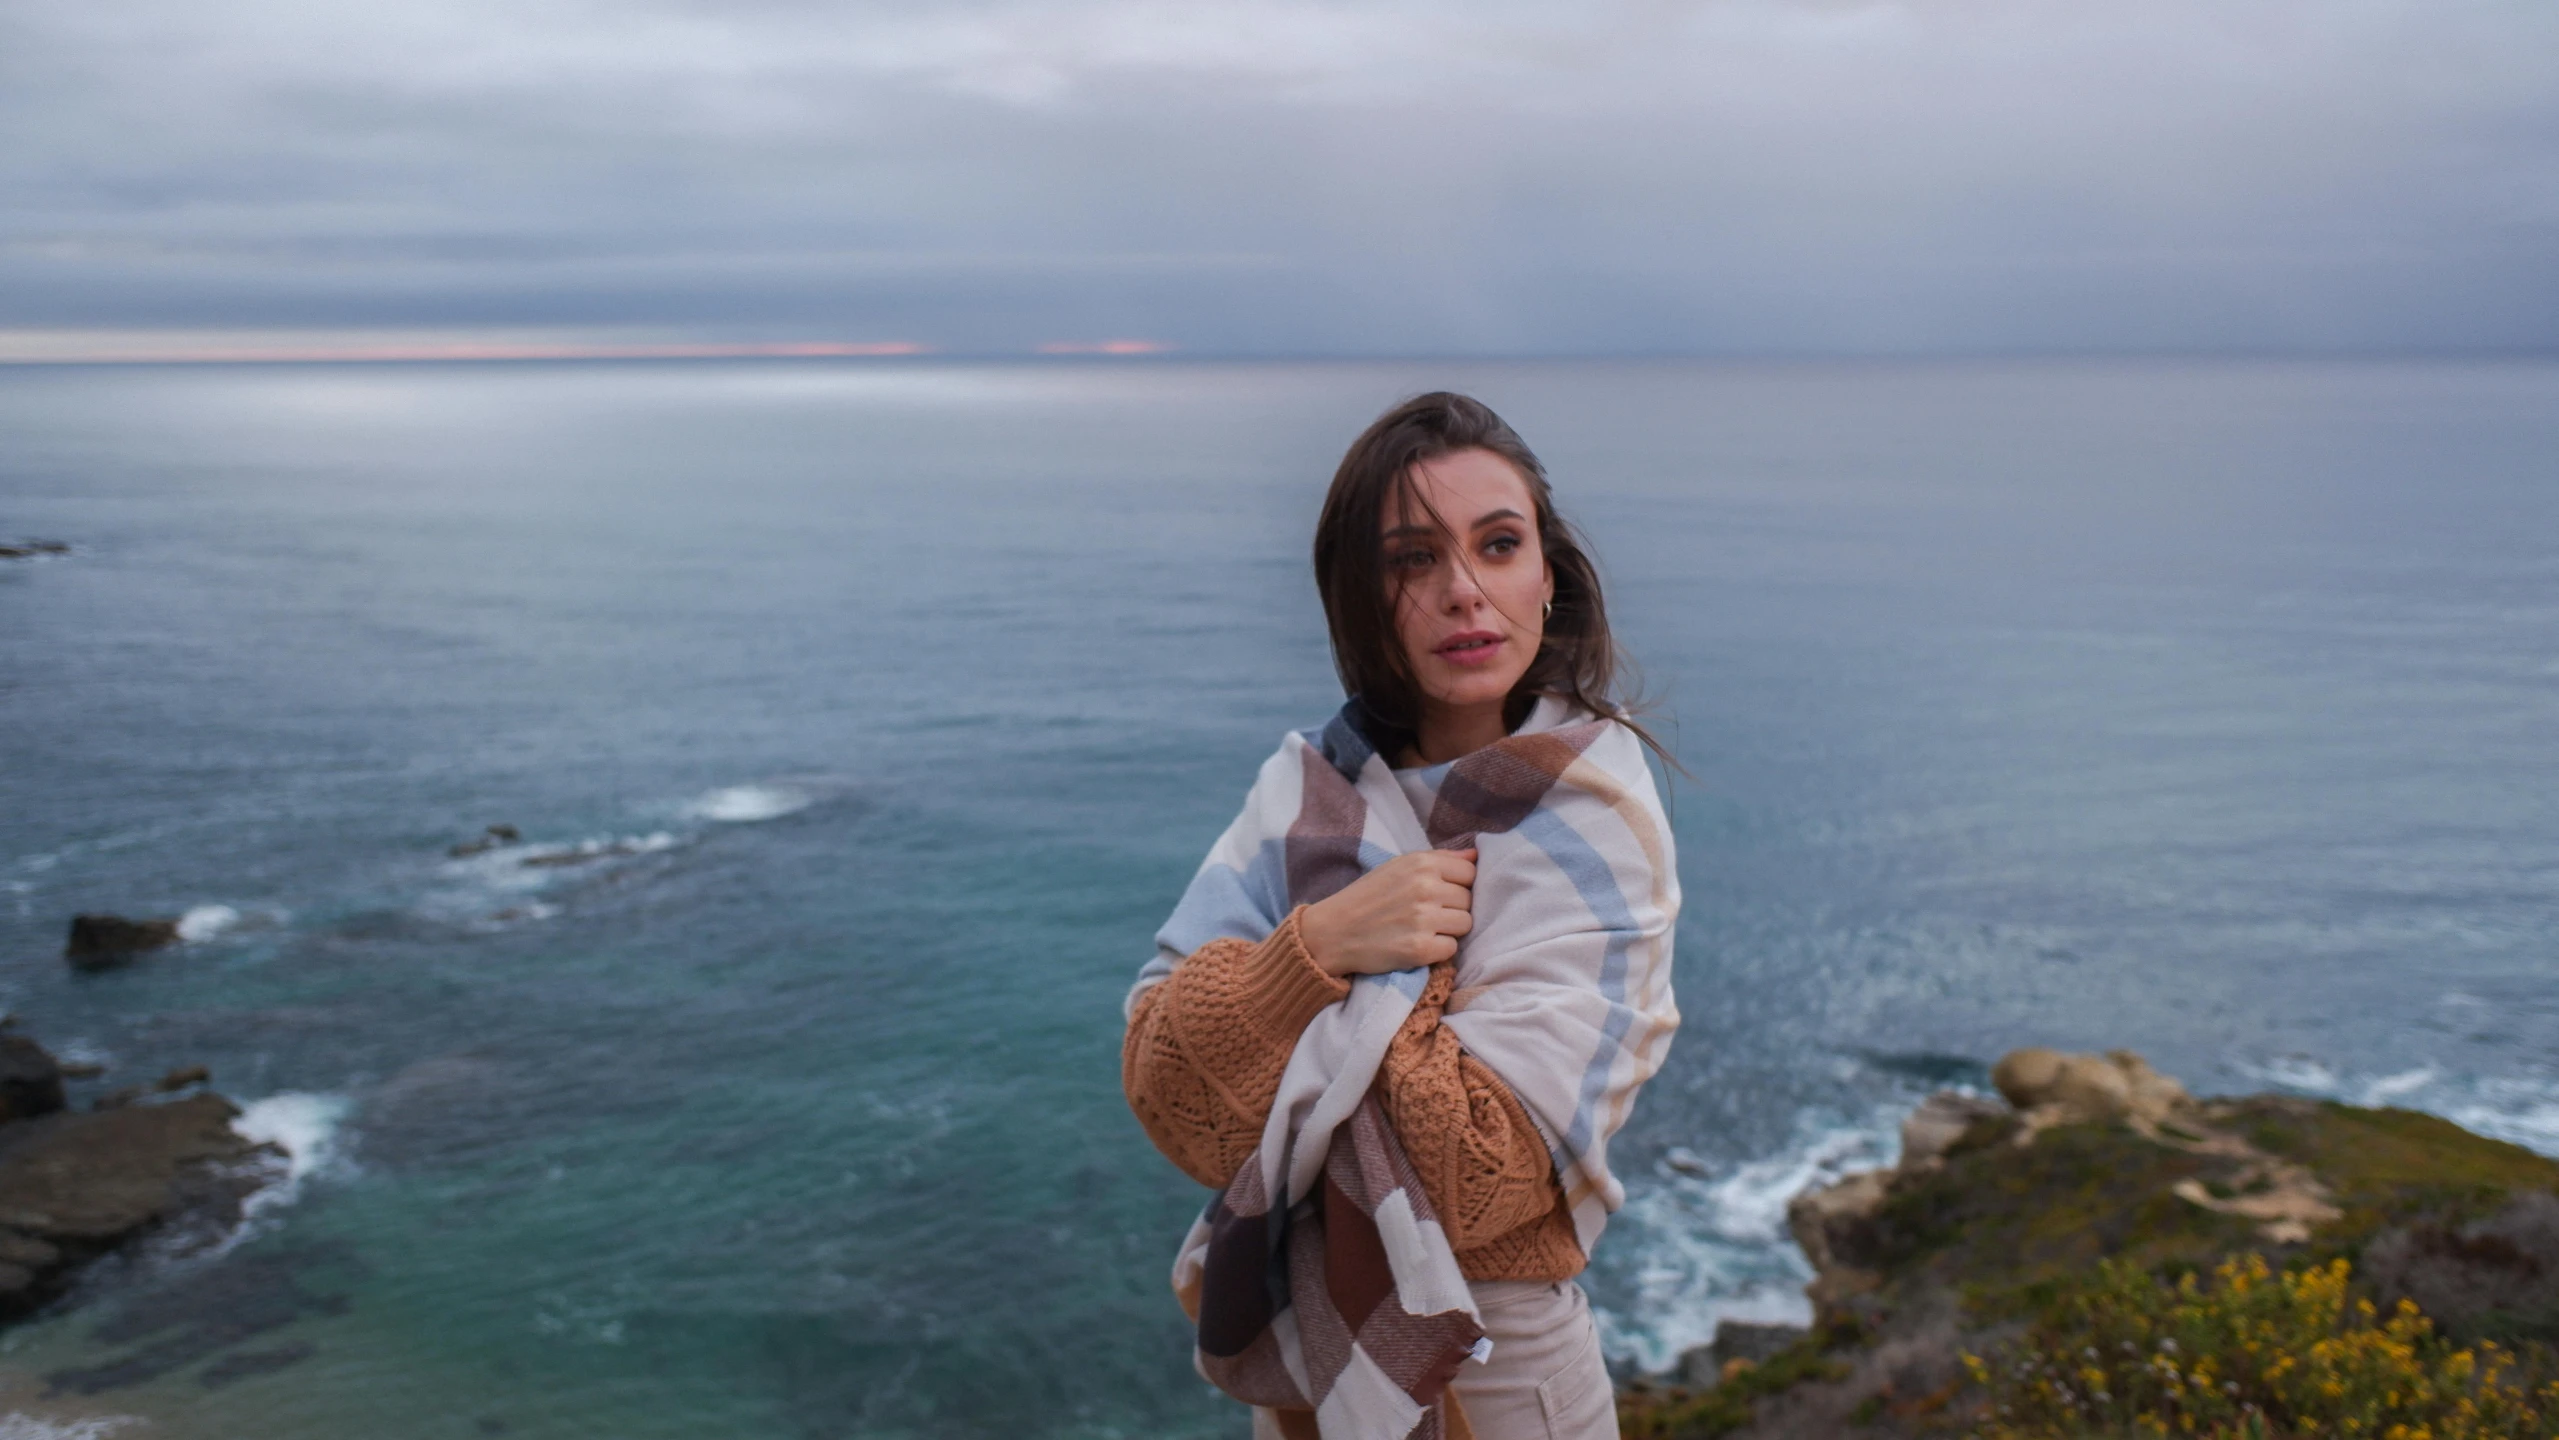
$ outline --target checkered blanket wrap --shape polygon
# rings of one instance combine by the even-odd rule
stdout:
[[[1428,816],[1420,816],[1346,709],[1323,729],[1286,735],[1162,930],[1128,1005],[1210,939],[1265,939],[1295,906],[1326,898],[1390,857],[1428,847],[1478,850],[1473,929],[1459,946],[1454,991],[1441,1022],[1510,1088],[1546,1139],[1585,1254],[1624,1197],[1606,1156],[1641,1084],[1657,1071],[1679,1018],[1670,990],[1670,939],[1679,901],[1670,834],[1640,743],[1627,727],[1544,698],[1517,732],[1450,765]],[[1176,1294],[1199,1324],[1197,1366],[1212,1382],[1255,1405],[1312,1410],[1327,1440],[1437,1440],[1441,1394],[1483,1332],[1447,1238],[1372,1092],[1386,1049],[1425,986],[1427,968],[1357,978],[1346,999],[1321,1011],[1297,1040],[1256,1153],[1191,1228],[1173,1268]]]
[[[1373,1092],[1331,1136],[1320,1188],[1284,1212],[1271,1209],[1258,1167],[1247,1165],[1203,1218],[1208,1232],[1197,1297],[1197,1366],[1218,1388],[1249,1403],[1279,1409],[1344,1410],[1355,1397],[1409,1425],[1399,1433],[1434,1440],[1441,1434],[1438,1397],[1483,1335],[1443,1239],[1434,1254],[1424,1236],[1438,1234],[1437,1219]],[[1443,1269],[1427,1301],[1448,1307],[1420,1314],[1407,1309],[1398,1273],[1419,1277]]]

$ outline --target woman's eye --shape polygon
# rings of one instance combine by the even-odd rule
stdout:
[[[1510,554],[1518,549],[1521,543],[1518,537],[1511,535],[1497,535],[1486,542],[1485,547],[1486,553],[1497,556]]]
[[[1417,569],[1427,568],[1433,561],[1433,552],[1426,549],[1409,549],[1397,553],[1389,557],[1390,568]]]

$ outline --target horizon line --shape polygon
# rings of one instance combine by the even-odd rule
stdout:
[[[466,342],[410,344],[105,348],[42,353],[0,351],[0,367],[318,364],[402,364],[759,359],[844,359],[933,360],[959,363],[1094,359],[1146,359],[1214,363],[1555,363],[1570,362],[1839,363],[2123,361],[2492,361],[2559,360],[2559,346],[2332,348],[2281,347],[2165,348],[2000,348],[1917,350],[1685,350],[1417,351],[1402,352],[1191,350],[1168,341],[1116,339],[1091,341],[1047,341],[1025,348],[945,348],[912,341],[675,342]]]

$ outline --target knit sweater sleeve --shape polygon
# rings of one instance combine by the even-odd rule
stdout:
[[[1486,1066],[1462,1049],[1455,1034],[1439,1023],[1453,986],[1453,964],[1436,964],[1419,1001],[1391,1044],[1383,1064],[1385,1106],[1396,1133],[1418,1173],[1454,1249],[1468,1252],[1551,1217],[1560,1199],[1546,1142],[1508,1086]]]
[[[1324,973],[1307,953],[1298,929],[1300,911],[1258,945],[1235,939],[1214,940],[1185,958],[1165,981],[1138,998],[1123,1045],[1123,1087],[1132,1109],[1153,1144],[1191,1178],[1214,1189],[1225,1186],[1256,1147],[1297,1038],[1317,1013],[1348,994],[1349,984]],[[1573,1274],[1581,1263],[1543,1138],[1505,1082],[1463,1048],[1440,1020],[1453,986],[1453,965],[1438,964],[1384,1059],[1382,1092],[1388,1115],[1456,1251],[1471,1278],[1531,1278]]]
[[[1237,939],[1213,940],[1185,958],[1167,979],[1138,998],[1123,1045],[1123,1090],[1142,1127],[1156,1147],[1195,1181],[1222,1189],[1256,1147],[1297,1038],[1318,1012],[1349,994],[1349,984],[1320,970],[1305,949],[1299,930],[1300,907],[1259,945]]]

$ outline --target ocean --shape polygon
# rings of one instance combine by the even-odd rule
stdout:
[[[1685,893],[1675,961],[1685,1026],[1617,1152],[1631,1192],[1586,1277],[1619,1369],[1662,1368],[1726,1317],[1801,1318],[1804,1263],[1783,1236],[1783,1201],[1811,1179],[1890,1158],[1899,1114],[2019,1045],[2137,1049],[2200,1092],[2274,1089],[2415,1107],[2559,1155],[2559,363],[2518,362],[1342,363],[1337,364],[796,362],[0,369],[0,537],[67,540],[69,556],[0,563],[0,1002],[57,1053],[110,1066],[77,1097],[200,1062],[296,1166],[224,1243],[161,1245],[95,1272],[67,1304],[0,1334],[0,1435],[295,1440],[1227,1436],[1246,1426],[1192,1374],[1166,1270],[1201,1193],[1150,1150],[1118,1095],[1119,1000],[1164,916],[1275,740],[1339,704],[1305,560],[1314,512],[1341,447],[1381,408],[1436,386],[1487,398],[1539,449],[1595,551],[1666,742]],[[66,968],[64,927],[81,911],[188,916],[189,942],[108,974]],[[453,856],[493,824],[517,838]]]

